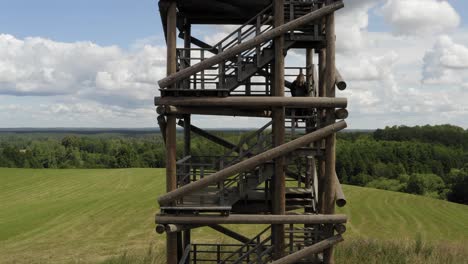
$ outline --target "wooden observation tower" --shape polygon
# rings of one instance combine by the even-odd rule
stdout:
[[[157,232],[167,234],[167,264],[210,263],[333,263],[333,246],[343,240],[342,235],[345,231],[346,216],[335,214],[335,205],[342,206],[346,203],[335,170],[335,132],[346,128],[347,99],[335,97],[336,88],[342,90],[347,87],[335,65],[335,23],[334,12],[344,6],[343,1],[323,0],[160,0],[159,6],[167,44],[167,77],[159,81],[161,96],[155,98],[159,124],[165,140],[167,162],[166,169],[167,193],[158,198],[161,210],[156,216]],[[199,128],[191,122],[191,115],[259,117],[264,120],[265,125],[243,137],[242,142],[232,142]],[[191,34],[193,25],[236,25],[236,30],[217,43],[207,43]],[[225,155],[201,158],[191,155],[191,137],[195,133],[225,148]],[[199,228],[212,228],[228,238],[219,241],[237,241],[233,243],[209,244],[191,230]],[[184,128],[183,156],[176,155],[176,125]],[[304,64],[285,68],[285,59],[294,49],[295,56],[304,56]],[[254,225],[248,229],[256,234],[237,232],[228,224]]]

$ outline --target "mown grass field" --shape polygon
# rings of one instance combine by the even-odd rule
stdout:
[[[145,255],[150,247],[153,251],[153,263],[163,263],[164,237],[154,232],[154,213],[158,210],[155,198],[165,190],[164,170],[158,169],[86,170],[50,170],[0,169],[0,263],[99,263],[120,256],[126,252],[133,255]],[[345,186],[344,190],[348,199],[348,206],[341,211],[349,216],[348,230],[345,236],[346,243],[342,251],[338,250],[338,257],[346,257],[365,247],[373,247],[383,254],[388,251],[388,247],[380,249],[377,240],[388,244],[390,248],[401,244],[411,248],[415,239],[432,244],[444,243],[448,250],[455,248],[457,252],[468,252],[468,206],[412,195],[349,186]],[[202,234],[207,241],[215,242],[219,237],[212,231],[197,229],[198,237]],[[255,227],[235,227],[254,234]]]

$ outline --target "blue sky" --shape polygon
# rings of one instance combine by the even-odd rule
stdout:
[[[38,1],[30,0],[0,0],[0,32],[12,34],[20,38],[35,36],[50,38],[57,41],[70,42],[87,40],[102,45],[116,45],[127,47],[137,39],[159,34],[161,30],[161,24],[156,0],[131,1],[127,0],[42,0]]]
[[[154,110],[151,104],[152,96],[158,94],[156,82],[164,75],[164,43],[157,1],[91,0],[68,1],[64,0],[9,0],[0,0],[0,127],[50,126],[137,127],[154,126]],[[468,98],[468,0],[345,0],[346,7],[337,17],[338,63],[347,79],[350,89],[342,94],[350,99],[351,128],[373,128],[399,124],[430,124],[451,123],[468,128],[468,121],[462,117],[468,115],[468,110],[462,106]],[[256,126],[259,121],[250,119],[221,119],[199,118],[200,125],[215,127],[228,123],[235,127]],[[198,37],[208,42],[213,42],[228,33],[231,28],[214,27],[195,30]],[[292,55],[291,63],[300,63],[300,55]]]
[[[39,36],[59,41],[69,42],[87,40],[103,45],[118,45],[127,49],[135,40],[161,34],[161,24],[156,0],[141,0],[137,1],[123,0],[81,0],[77,1],[63,0],[0,0],[0,32],[14,35],[20,38],[35,36]],[[449,1],[460,15],[465,26],[468,22],[468,0],[451,0]],[[373,10],[370,14],[369,31],[387,31],[388,27],[382,17],[375,15]],[[349,0],[345,2],[354,2]]]

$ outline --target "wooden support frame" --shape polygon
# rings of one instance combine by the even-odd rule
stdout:
[[[335,89],[344,90],[347,85],[335,64],[335,52],[334,11],[344,6],[342,1],[328,0],[307,10],[289,5],[289,23],[285,23],[284,0],[272,0],[272,5],[244,24],[252,27],[255,34],[242,39],[244,25],[230,35],[237,36],[232,45],[216,45],[223,48],[216,49],[191,35],[191,23],[197,23],[184,7],[185,2],[173,0],[160,0],[167,45],[167,77],[159,81],[163,98],[155,98],[159,124],[165,140],[167,162],[166,175],[167,193],[158,199],[163,215],[157,215],[157,232],[167,232],[167,263],[174,264],[180,261],[185,264],[189,259],[180,257],[197,252],[196,248],[191,249],[190,229],[202,226],[208,226],[244,244],[249,244],[252,240],[220,224],[271,224],[271,246],[269,250],[275,264],[294,263],[306,257],[323,252],[324,263],[333,263],[333,245],[343,240],[340,236],[332,236],[336,232],[341,235],[345,230],[346,216],[334,215],[334,206],[342,206],[347,202],[335,171],[335,133],[347,126],[345,122],[335,120],[348,118],[347,99],[335,97]],[[253,152],[240,151],[238,146],[209,132],[192,125],[192,115],[210,115],[260,117],[272,119],[272,141],[262,139]],[[203,164],[179,164],[179,171],[190,177],[179,189],[175,189],[176,131],[176,118],[183,129],[183,157],[191,157],[190,141],[193,133],[200,135],[215,143],[239,153],[239,163],[221,169],[215,166],[213,174],[205,176]],[[309,85],[308,97],[285,97],[284,88],[294,85],[284,79],[284,58],[291,47],[306,49],[306,81]],[[309,156],[297,162],[307,165],[305,176],[300,163],[294,170],[303,181],[298,182],[298,188],[307,188],[317,194],[320,200],[318,207],[321,214],[317,215],[317,196],[292,195],[288,192],[288,210],[302,208],[306,215],[290,215],[286,213],[285,172],[292,159],[284,158],[295,150],[294,157],[301,153]],[[286,256],[284,250],[285,238],[284,224],[303,224],[305,228],[315,228],[319,225],[325,228],[309,238],[316,242],[325,237],[329,238]],[[233,193],[230,203],[225,203],[223,196],[217,201],[215,197],[209,211],[191,200],[190,195],[208,186],[219,189],[221,195],[232,186],[239,187],[239,193]],[[197,73],[203,77],[206,73],[204,69],[219,69],[223,72],[235,69],[225,80],[222,73],[213,79],[195,78],[195,83],[211,91],[199,93],[179,90],[193,88],[190,76]],[[257,176],[265,183],[265,195],[249,204],[243,197],[259,184],[241,182]],[[244,97],[229,96],[229,90],[220,90],[216,93],[211,92],[212,88],[221,89],[225,83],[246,86]],[[201,54],[201,62],[191,66],[191,55],[192,44],[203,47],[203,51],[216,54],[208,59]],[[235,215],[244,211],[230,210],[236,202],[251,206],[258,215]],[[285,126],[285,120],[301,118],[293,113],[298,108],[302,114],[301,131],[292,125]],[[176,50],[176,28],[180,31],[179,37],[183,39],[184,49],[180,49],[181,61],[177,65]],[[263,30],[254,26],[264,23],[258,17],[273,21],[273,28]],[[264,97],[263,90],[255,88],[265,84],[247,76],[264,76],[266,85]],[[246,67],[246,72],[239,72],[240,64],[256,63],[258,69]],[[314,61],[314,51],[319,53],[318,77]],[[268,56],[268,63],[259,65],[259,56]],[[310,34],[310,38],[292,39],[301,35]],[[286,135],[290,128],[292,141],[286,143],[290,135]],[[295,11],[300,9],[302,17],[297,18]],[[292,37],[285,43],[285,33]],[[177,97],[180,95],[189,95],[194,97]],[[305,136],[293,139],[304,132]],[[287,118],[285,108],[289,108]],[[243,92],[236,90],[233,94]]]
[[[310,143],[324,138],[347,127],[346,121],[341,121],[316,131],[269,150],[231,166],[223,169],[204,178],[186,185],[160,196],[158,199],[159,204],[163,205],[167,205],[184,196],[206,187],[211,184],[219,182],[226,179],[228,177],[249,170],[253,169],[257,166],[266,162],[287,154],[301,147]]]
[[[232,57],[248,49],[254,48],[256,46],[267,41],[284,34],[289,31],[325,16],[345,6],[342,1],[338,1],[326,6],[301,17],[262,34],[218,54],[190,67],[168,76],[162,79],[158,82],[160,88],[165,88],[194,74],[208,68]],[[174,33],[175,35],[175,28]]]

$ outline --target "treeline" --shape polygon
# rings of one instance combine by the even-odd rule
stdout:
[[[390,127],[372,132],[347,132],[338,134],[336,172],[342,183],[364,186],[423,195],[468,204],[468,132],[458,127],[446,125],[440,126],[405,127]],[[165,167],[165,152],[163,139],[159,133],[134,134],[125,134],[67,135],[47,134],[0,134],[0,167],[43,168],[100,168]],[[191,148],[193,156],[207,156],[220,155],[224,152],[223,148],[193,134]],[[211,131],[233,142],[239,142],[241,138],[247,134],[245,131]],[[182,133],[178,133],[178,156],[183,157]]]
[[[12,134],[0,135],[0,167],[31,168],[56,168],[60,169],[73,168],[130,168],[134,167],[145,168],[158,168],[165,167],[165,149],[162,137],[159,133],[135,135],[122,134],[68,135],[46,134]],[[193,136],[191,147],[193,155],[200,156],[220,155],[224,152],[222,147],[197,136]],[[242,137],[242,133],[238,131],[212,132],[226,137],[233,142],[237,142]],[[177,153],[180,158],[183,154],[182,132],[177,135],[178,140]]]
[[[12,142],[4,140],[0,143],[0,167],[43,168],[119,168],[142,167],[160,167],[164,166],[164,151],[161,136],[150,136],[138,138],[111,136],[113,137],[65,136],[61,139],[53,137],[36,139],[38,138],[23,136],[17,138]]]
[[[337,173],[342,183],[417,194],[468,204],[468,131],[458,127],[447,125],[442,126],[392,127],[381,129],[369,134],[359,133],[340,133],[337,145]]]

